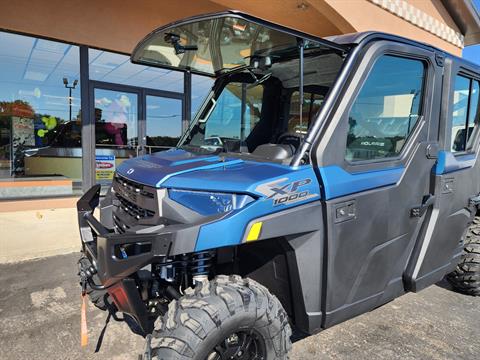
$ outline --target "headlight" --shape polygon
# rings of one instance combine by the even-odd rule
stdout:
[[[225,193],[205,192],[173,189],[169,189],[168,192],[170,199],[200,214],[205,216],[212,215],[242,208],[254,200],[251,196],[247,195],[233,194]]]

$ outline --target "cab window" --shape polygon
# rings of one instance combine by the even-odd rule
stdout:
[[[451,151],[455,153],[467,151],[471,149],[473,145],[473,134],[479,119],[478,106],[480,91],[479,81],[475,80],[459,75],[457,75],[455,79],[452,113],[451,147]]]
[[[304,97],[302,111],[302,118],[300,121],[299,110],[299,91],[294,91],[291,96],[289,111],[288,129],[288,133],[295,134],[300,134],[305,135],[307,132],[314,118],[321,106],[324,100],[324,94],[317,94],[308,92],[304,92]]]
[[[384,55],[377,60],[370,72],[349,113],[349,128],[347,139],[346,160],[351,161],[371,160],[394,157],[398,156],[404,146],[409,135],[414,128],[421,114],[421,107],[423,95],[423,89],[426,67],[424,61],[388,55]]]

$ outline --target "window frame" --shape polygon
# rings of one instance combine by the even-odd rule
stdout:
[[[379,54],[370,65],[368,72],[362,82],[358,84],[357,92],[345,112],[347,119],[348,119],[354,105],[378,61],[385,56],[389,56],[411,60],[415,60],[424,64],[424,75],[421,87],[421,100],[419,103],[419,112],[417,121],[406,138],[401,150],[396,156],[361,160],[350,160],[346,158],[347,144],[347,139],[349,128],[347,124],[347,132],[345,135],[345,145],[343,154],[345,167],[357,167],[362,165],[379,164],[397,161],[402,161],[411,147],[412,143],[412,138],[416,138],[419,131],[420,124],[424,122],[426,105],[428,94],[426,85],[431,81],[431,62],[429,58],[415,54],[393,51],[386,51]]]
[[[378,40],[368,42],[355,56],[356,60],[351,66],[345,76],[342,87],[339,92],[335,93],[333,103],[321,124],[316,131],[309,157],[314,167],[338,166],[348,173],[353,174],[403,167],[413,158],[418,142],[436,143],[438,139],[440,108],[440,96],[443,78],[443,64],[436,59],[440,55],[432,49],[404,42],[392,41],[386,37]],[[424,61],[427,67],[424,82],[424,92],[422,106],[423,114],[398,157],[394,158],[349,162],[344,159],[348,130],[348,112],[376,60],[383,55],[388,55],[404,57]]]

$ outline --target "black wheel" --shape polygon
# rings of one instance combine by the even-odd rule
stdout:
[[[480,216],[476,216],[473,222],[469,228],[465,237],[464,244],[464,250],[460,262],[455,270],[447,276],[447,280],[451,283],[454,288],[460,292],[470,295],[476,296],[480,296]]]
[[[168,312],[164,316],[157,319],[151,339],[152,359],[200,360],[234,359],[243,360],[261,360],[286,359],[291,346],[291,332],[287,315],[278,299],[270,293],[266,288],[254,281],[236,276],[219,276],[209,282],[200,283],[193,289],[188,289],[182,298],[169,304]]]

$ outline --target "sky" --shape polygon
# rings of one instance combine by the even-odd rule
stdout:
[[[469,60],[475,63],[480,65],[480,45],[471,45],[473,46],[468,46],[464,48],[462,55],[464,58]],[[479,11],[480,13],[480,0],[472,0],[478,12]]]

